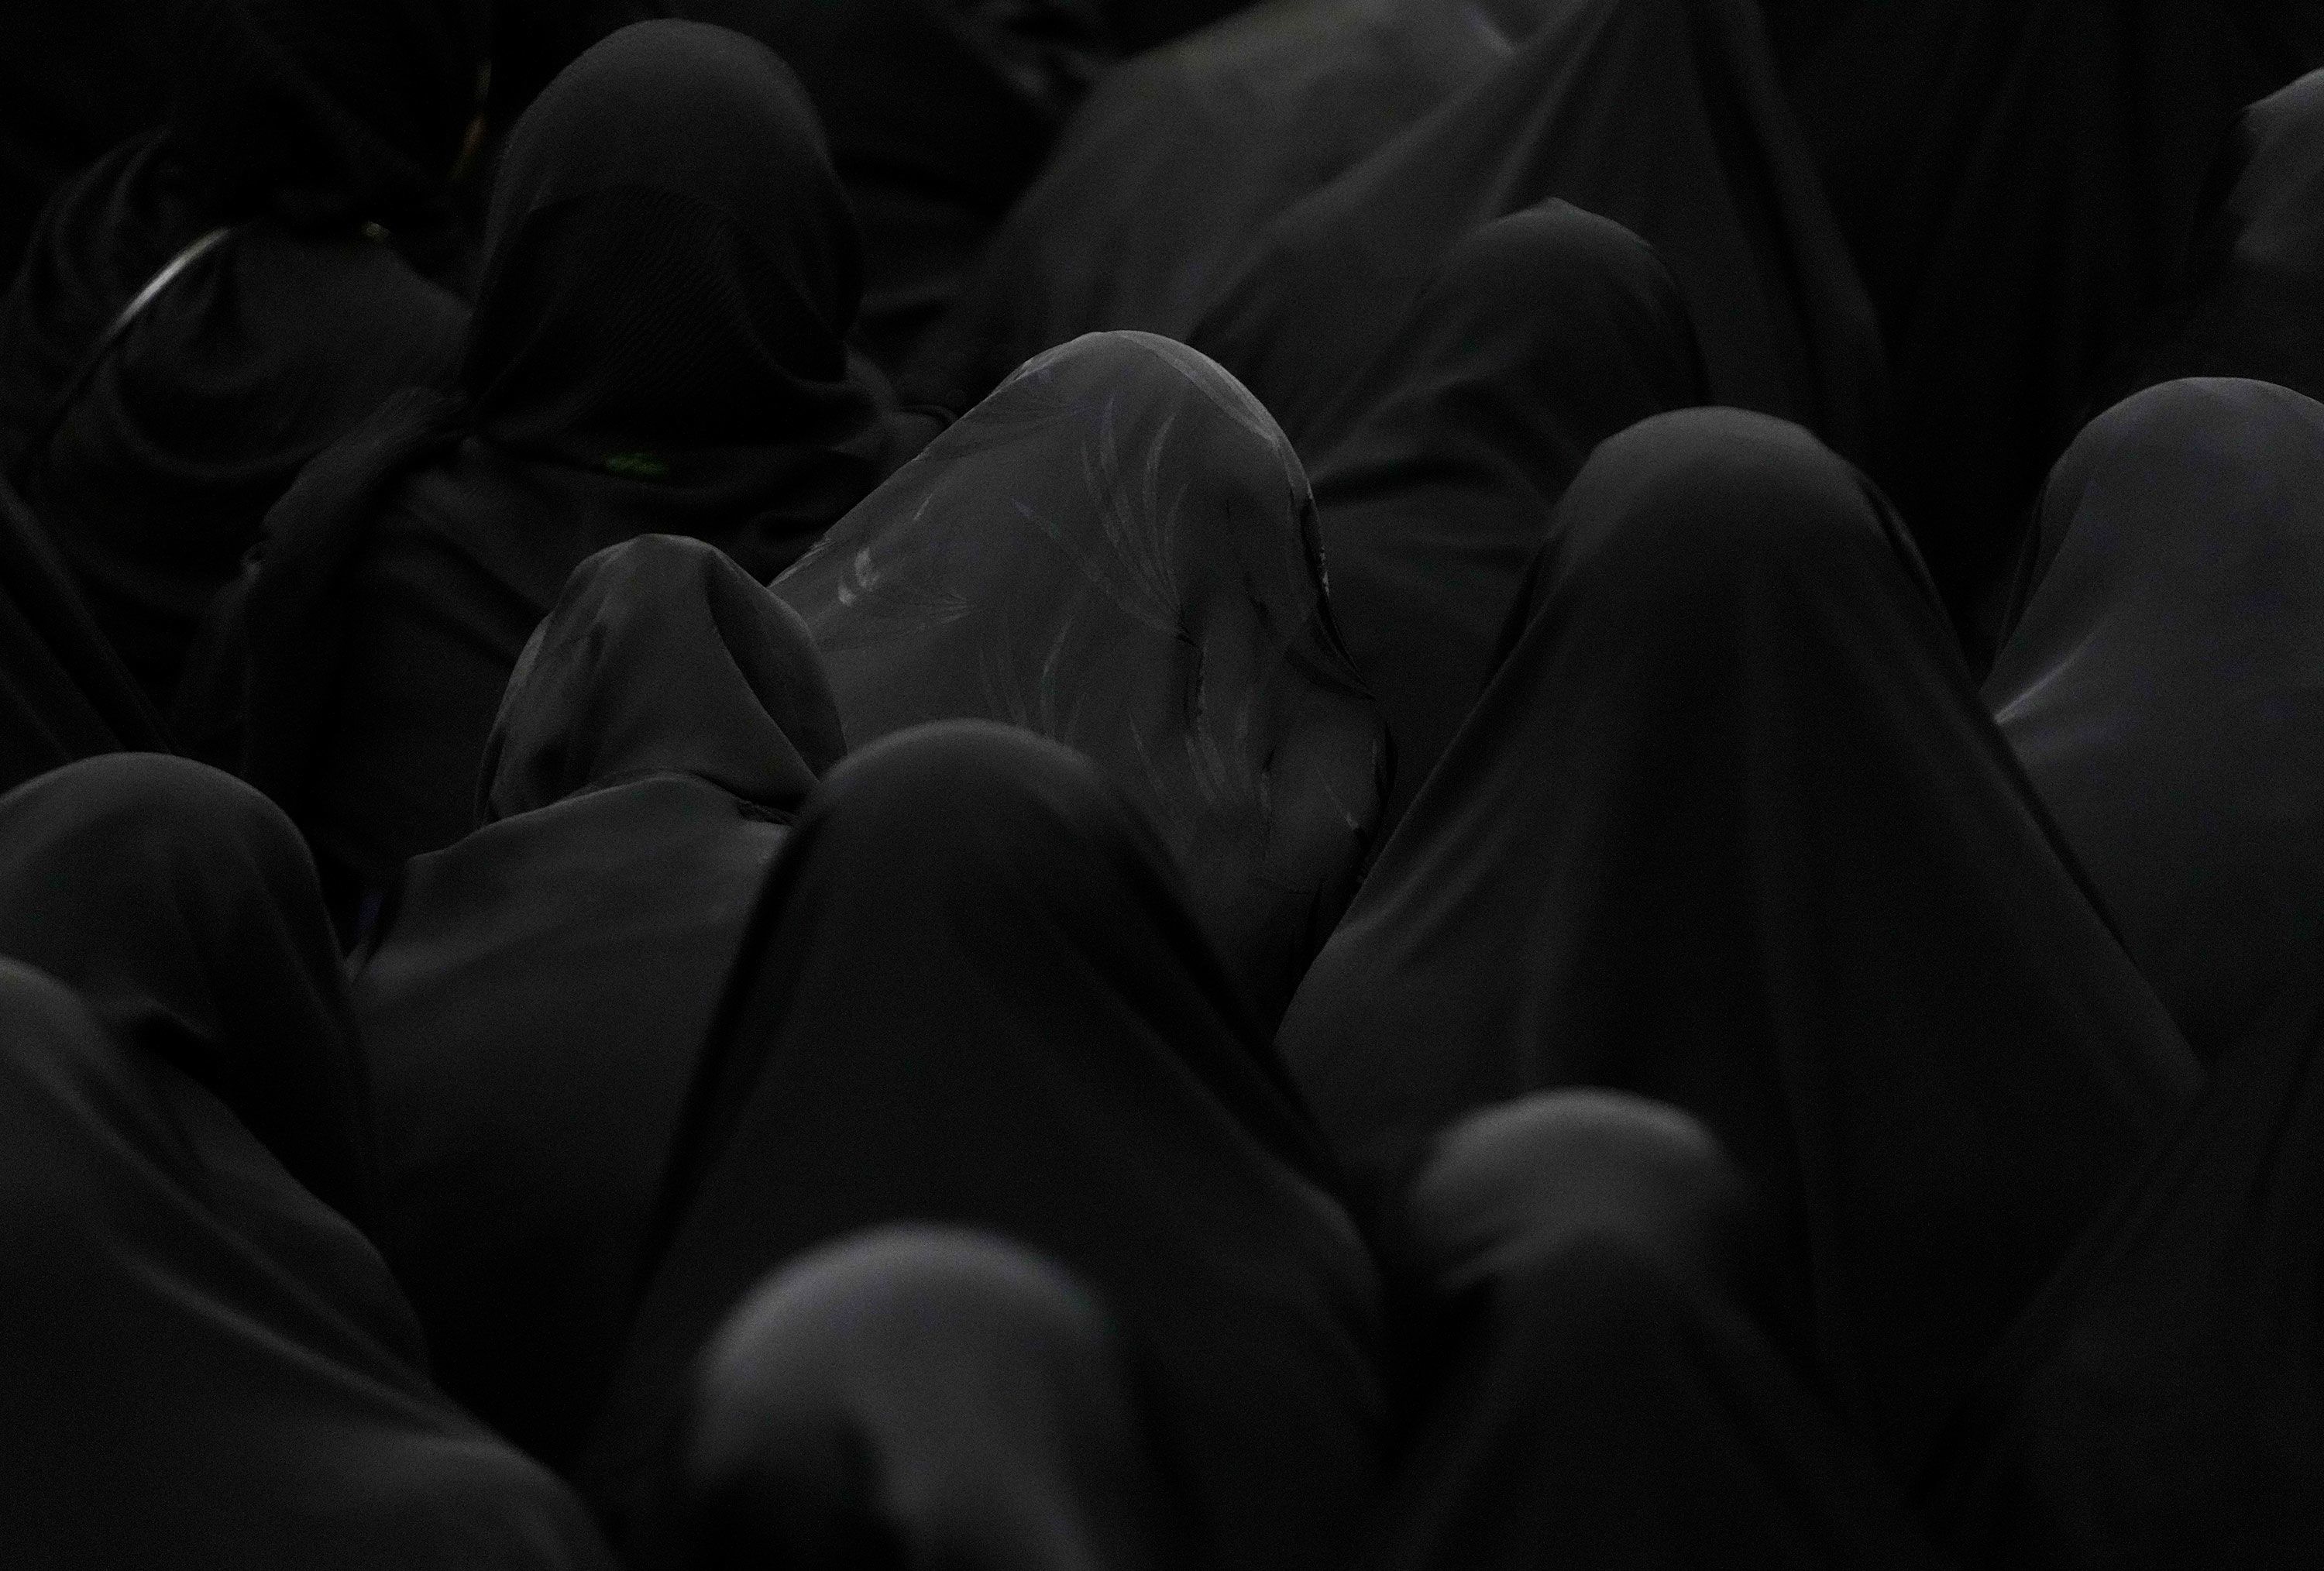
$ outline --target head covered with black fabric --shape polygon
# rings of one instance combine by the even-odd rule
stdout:
[[[2271,384],[2223,378],[2172,382],[2141,393],[2090,424],[2052,472],[2037,514],[2037,537],[2018,604],[1983,692],[2003,731],[2098,891],[2129,951],[2200,1054],[2214,1059],[2234,1048],[2287,989],[2316,1000],[2324,937],[2324,405]]]
[[[1692,320],[1677,283],[1653,248],[1618,224],[1554,199],[1482,226],[1453,248],[1395,337],[1349,390],[1334,424],[1351,428],[1317,464],[1315,487],[1335,617],[1365,683],[1379,696],[1397,753],[1387,822],[1392,827],[1490,677],[1495,644],[1564,488],[1600,441],[1652,415],[1703,402],[1709,394]]]
[[[492,6],[489,0],[172,0],[174,96],[168,120],[176,157],[225,218],[266,212],[297,227],[369,219],[388,223],[438,203],[455,171],[487,84]]]
[[[1196,913],[1270,1016],[1347,898],[1379,806],[1381,731],[1329,618],[1312,497],[1296,454],[1264,407],[1200,353],[1155,335],[1093,334],[1038,356],[858,507],[774,586],[814,630],[855,745],[929,720],[983,717],[1063,741],[1096,762],[1154,821],[1175,855]]]
[[[312,864],[290,823],[263,795],[222,772],[191,762],[148,754],[107,754],[51,772],[0,798],[0,953],[42,968],[81,993],[108,1029],[167,1059],[217,1093],[303,1185],[359,1224],[371,1224],[374,1196],[367,1085],[340,969]]]
[[[512,679],[484,755],[479,790],[478,819],[486,823],[549,804],[578,791],[654,773],[689,773],[748,802],[779,809],[795,806],[846,750],[840,718],[807,629],[797,614],[712,546],[680,537],[649,535],[603,550],[576,568],[556,607],[533,635]]]
[[[704,494],[704,501],[734,512],[807,500],[794,494],[835,466],[868,486],[881,446],[869,394],[850,381],[845,342],[861,291],[860,241],[810,106],[792,73],[765,47],[715,26],[663,20],[626,28],[596,45],[558,77],[521,120],[506,149],[494,195],[483,281],[461,374],[479,434],[521,457]]]

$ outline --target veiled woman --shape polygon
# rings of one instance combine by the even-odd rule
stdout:
[[[263,557],[206,632],[205,682],[180,715],[181,733],[207,756],[229,757],[300,821],[340,901],[386,885],[406,857],[448,845],[471,827],[476,771],[510,670],[575,565],[604,546],[650,531],[706,540],[760,578],[779,572],[934,430],[932,421],[885,411],[850,374],[844,339],[860,287],[853,224],[798,85],[764,46],[708,24],[652,21],[617,32],[569,67],[523,117],[501,164],[482,287],[455,396],[402,400],[317,462],[269,519]]]
[[[1195,911],[1264,1019],[1272,1020],[1347,900],[1378,815],[1383,756],[1379,723],[1333,629],[1305,474],[1271,418],[1231,376],[1184,346],[1147,334],[1095,334],[1035,359],[863,504],[774,587],[814,630],[853,745],[933,719],[997,719],[1060,741],[1094,760],[1154,822],[1173,853]]]

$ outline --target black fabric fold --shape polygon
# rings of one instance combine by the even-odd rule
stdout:
[[[79,992],[109,1029],[213,1089],[303,1186],[360,1226],[375,1228],[379,1213],[367,1077],[312,864],[290,822],[261,795],[231,777],[190,761],[138,753],[88,759],[38,778],[0,798],[0,952],[47,971]]]
[[[1549,5],[1531,3],[1453,7],[1425,0],[1274,0],[1108,71],[1061,134],[1045,167],[990,240],[957,300],[918,347],[900,379],[915,393],[965,409],[1033,356],[1090,331],[1135,328],[1184,340],[1251,242],[1285,208],[1330,182],[1463,88],[1499,65]]]
[[[1453,97],[1396,141],[1277,219],[1212,302],[1188,340],[1241,376],[1306,454],[1338,438],[1329,409],[1349,380],[1376,354],[1451,248],[1481,225],[1554,197],[1620,223],[1652,245],[1672,271],[1693,319],[1714,399],[1800,421],[1858,462],[1877,457],[1886,393],[1877,327],[1784,97],[1755,0],[1593,0],[1563,8],[1492,75]]]
[[[872,744],[835,770],[807,804],[746,939],[744,968],[697,1094],[669,1199],[669,1230],[604,1417],[576,1475],[625,1551],[649,1565],[678,1525],[653,1488],[658,1456],[678,1432],[687,1372],[724,1319],[770,1270],[861,1228],[912,1220],[991,1231],[1053,1259],[1103,1293],[1149,1383],[1158,1438],[1222,1567],[1335,1566],[1378,1476],[1382,1433],[1378,1285],[1370,1256],[1337,1198],[1332,1163],[1222,967],[1177,897],[1166,851],[1093,766],[1055,744],[992,725],[952,722]]]
[[[841,753],[836,716],[807,634],[794,615],[722,554],[698,541],[650,535],[603,551],[579,568],[513,675],[487,753],[480,830],[410,864],[353,971],[352,993],[374,1083],[388,1255],[413,1298],[447,1391],[523,1446],[556,1465],[568,1465],[595,1411],[639,1289],[649,1228],[684,1105],[761,886],[798,805]]]
[[[1388,1258],[1392,1294],[1409,1306],[1401,1360],[1416,1390],[1416,1424],[1377,1513],[1364,1571],[1485,1571],[1564,1564],[1611,1571],[1672,1571],[1686,1566],[1937,1567],[1941,1562],[1894,1484],[1794,1364],[1768,1279],[1768,1233],[1753,1187],[1700,1123],[1669,1108],[1610,1092],[1574,1091],[1537,1095],[1471,1117],[1442,1136],[1393,1215]]]
[[[2324,60],[2324,10],[2312,0],[1842,0],[1841,14],[1808,28],[1784,77],[1799,122],[1887,337],[1895,404],[1893,445],[1877,475],[1911,524],[1943,594],[1982,648],[1989,648],[1991,616],[2041,478],[2087,416],[2103,374],[2170,293],[2195,234],[2207,173],[2239,110]]]
[[[935,719],[983,718],[1024,727],[1086,753],[1148,816],[1170,847],[1195,911],[1263,1017],[1272,1021],[1347,901],[1378,816],[1384,757],[1379,723],[1331,625],[1306,477],[1277,427],[1241,387],[1201,355],[1149,334],[1095,334],[1036,359],[852,513],[774,587],[812,628],[855,745]]]
[[[1382,830],[1392,829],[1492,674],[1504,626],[1564,488],[1598,444],[1646,417],[1705,402],[1704,380],[1692,325],[1674,282],[1652,250],[1619,226],[1555,200],[1487,225],[1454,247],[1389,345],[1343,396],[1345,436],[1316,465],[1315,492],[1333,615],[1360,674],[1379,699],[1395,751],[1395,773]]]
[[[1657,416],[1600,447],[1565,494],[1499,670],[1391,839],[1295,1001],[1278,1040],[1323,1123],[1354,1161],[1393,1176],[1438,1128],[1469,1110],[1539,1089],[1601,1085],[1664,1100],[1700,1118],[1764,1193],[1783,1227],[1816,1382],[1901,1478],[1916,1465],[1974,1366],[2078,1236],[2171,1128],[2196,1090],[2196,1061],[2094,904],[1984,707],[1901,523],[1864,478],[1797,428],[1732,410]]]
[[[10,1354],[0,1363],[0,1533],[17,1562],[62,1571],[166,1564],[196,1571],[398,1571],[431,1565],[484,1571],[612,1571],[613,1562],[577,1502],[556,1480],[461,1413],[426,1382],[417,1329],[381,1259],[351,1226],[300,1187],[216,1096],[166,1062],[113,1035],[59,983],[14,961],[0,961],[0,1330]]]
[[[2087,429],[2053,471],[2041,504],[2024,582],[1984,694],[2011,745],[2093,882],[2135,960],[2200,1055],[2211,1060],[2245,1038],[2286,987],[2324,1001],[2324,406],[2289,390],[2250,381],[2207,379],[2167,384],[2128,399]]]

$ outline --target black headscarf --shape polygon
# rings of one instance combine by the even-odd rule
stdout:
[[[1829,15],[1803,32],[1785,76],[1801,126],[1888,338],[1895,402],[1892,451],[1879,472],[1921,543],[1942,594],[1989,649],[1991,602],[2005,585],[2026,506],[2087,411],[2098,377],[2168,292],[2195,231],[2206,174],[2239,109],[2324,60],[2317,0],[1823,0]]]
[[[465,398],[401,402],[319,460],[269,518],[264,560],[215,619],[219,668],[200,714],[180,714],[181,734],[214,739],[299,819],[327,860],[360,886],[383,887],[408,856],[447,846],[470,827],[476,768],[510,670],[576,564],[604,546],[650,531],[707,540],[761,579],[780,571],[935,429],[929,420],[882,411],[850,374],[844,340],[858,291],[857,245],[846,208],[798,84],[765,47],[707,24],[654,21],[622,30],[585,54],[532,106],[507,146],[463,374]],[[235,713],[247,701],[248,735],[234,739]]]
[[[584,562],[518,665],[486,753],[480,812],[489,827],[410,865],[352,982],[374,1081],[389,1253],[427,1328],[438,1377],[455,1397],[539,1456],[567,1463],[594,1412],[637,1291],[643,1237],[678,1118],[753,905],[792,812],[841,752],[837,717],[809,637],[794,615],[716,550],[694,541],[648,535]]]
[[[1412,1307],[1402,1337],[1419,1409],[1412,1437],[1384,1499],[1360,1571],[1528,1571],[1534,1567],[1824,1566],[1936,1568],[1940,1562],[1903,1501],[1786,1355],[1787,1326],[1771,1326],[1766,1230],[1751,1186],[1700,1124],[1672,1109],[1610,1092],[1575,1091],[1538,1095],[1474,1115],[1443,1135],[1391,1216],[1390,1290]]]
[[[769,1271],[839,1236],[897,1221],[954,1224],[996,1232],[1057,1261],[1106,1296],[1132,1359],[1149,1373],[1157,1435],[1222,1568],[1338,1566],[1357,1509],[1377,1483],[1383,1420],[1377,1280],[1360,1239],[1337,1200],[1320,1141],[1199,929],[1176,897],[1165,851],[1093,766],[1053,744],[988,724],[953,723],[874,743],[840,765],[811,798],[767,888],[715,1059],[699,1087],[670,1205],[671,1240],[639,1314],[612,1400],[576,1477],[626,1548],[641,1554],[677,1528],[651,1502],[655,1457],[677,1431],[687,1371],[723,1320]]]
[[[671,14],[727,26],[770,45],[797,71],[829,132],[834,161],[865,230],[866,286],[857,340],[880,365],[895,367],[954,298],[992,229],[1041,169],[1059,128],[1112,53],[1096,0],[670,0]]]
[[[167,1565],[192,1571],[407,1571],[420,1565],[477,1571],[611,1571],[613,1562],[577,1502],[557,1481],[456,1409],[423,1377],[417,1328],[379,1257],[346,1223],[302,1189],[217,1098],[167,1063],[103,1030],[98,1018],[54,981],[13,961],[0,961],[0,1345],[1,1536],[14,1562],[59,1571]]]
[[[2236,376],[2273,383],[2314,397],[2324,397],[2324,72],[2317,70],[2246,110],[2212,174],[2212,200],[2178,299],[2160,312],[2146,338],[2128,356],[2126,392],[2186,376]]]
[[[367,1085],[337,957],[309,858],[293,828],[266,799],[224,773],[185,760],[117,753],[59,769],[0,797],[0,953],[46,970],[78,991],[112,1030],[213,1089],[302,1185],[364,1227],[375,1224],[376,1199]]]
[[[42,529],[4,480],[0,480],[0,790],[79,758],[121,750],[165,751],[161,722],[96,624],[78,588]]]
[[[851,514],[775,588],[807,618],[825,659],[850,738],[858,745],[924,721],[975,716],[1019,725],[1092,757],[1149,817],[1175,853],[1196,914],[1269,1021],[1347,900],[1379,808],[1380,727],[1328,620],[1307,481],[1280,430],[1242,388],[1204,357],[1164,338],[1128,333],[1093,336],[1035,360]]]
[[[1211,305],[1189,340],[1243,378],[1305,452],[1314,454],[1342,434],[1328,417],[1350,380],[1379,352],[1452,248],[1482,224],[1555,197],[1618,222],[1655,247],[1675,279],[1694,322],[1712,394],[1720,402],[1800,420],[1853,457],[1874,451],[1884,392],[1878,331],[1781,95],[1755,0],[1579,0],[1545,23],[1498,71],[1450,100],[1412,130],[1277,219]]]
[[[2324,408],[2302,395],[2256,382],[2208,380],[2163,384],[2120,405],[2086,430],[2052,474],[2039,512],[2037,549],[1984,695],[2043,799],[2084,864],[2136,961],[2200,1056],[2212,1058],[2246,1036],[2287,986],[2324,1002]]]
[[[1334,615],[1360,674],[1379,699],[1395,748],[1396,772],[1383,827],[1392,828],[1491,675],[1500,633],[1565,486],[1600,441],[1651,415],[1704,402],[1703,373],[1683,296],[1653,250],[1618,226],[1554,200],[1483,226],[1454,248],[1389,346],[1346,394],[1348,435],[1316,464],[1315,492]]]
[[[1901,524],[1865,480],[1795,427],[1729,410],[1657,416],[1601,446],[1565,494],[1501,668],[1416,800],[1295,1001],[1279,1041],[1325,1125],[1356,1158],[1393,1169],[1461,1113],[1538,1088],[1603,1085],[1665,1100],[1700,1117],[1764,1192],[1785,1228],[1820,1381],[1900,1470],[1915,1465],[1972,1365],[2184,1106],[2197,1080],[2193,1058],[2073,874],[2012,755],[1984,710]]]
[[[964,1229],[899,1226],[875,1230],[813,1251],[771,1276],[729,1317],[700,1364],[678,1482],[690,1516],[688,1571],[742,1571],[756,1566],[925,1566],[1014,1571],[1156,1571],[1194,1561],[1157,1467],[1138,1378],[1111,1311],[1096,1291],[1062,1267],[999,1238]]]
[[[1333,180],[1458,90],[1500,65],[1546,5],[1517,0],[1487,8],[1420,0],[1273,0],[1195,36],[1133,60],[1107,74],[1062,134],[1045,170],[990,241],[959,301],[923,343],[901,378],[908,388],[964,409],[1033,356],[1088,331],[1132,328],[1185,339],[1210,298],[1259,232],[1286,207]]]
[[[2306,990],[2289,995],[2221,1058],[2196,1112],[2097,1226],[1987,1366],[1926,1487],[1923,1514],[1940,1524],[1961,1563],[2015,1571],[2159,1571],[2204,1563],[2293,1571],[2324,1557],[2324,1493],[2313,1486],[2324,1465],[2324,1300],[2318,1267],[2324,1239],[2324,1012]]]

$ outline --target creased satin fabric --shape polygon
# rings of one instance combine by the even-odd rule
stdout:
[[[2037,790],[2089,874],[2132,954],[2200,1055],[2212,1059],[2248,1034],[2287,986],[2324,1000],[2324,405],[2264,383],[2221,379],[2172,383],[2135,395],[2087,429],[2052,474],[2038,514],[2036,548],[1985,696]]]
[[[1287,1015],[1278,1041],[1325,1125],[1354,1160],[1392,1176],[1436,1129],[1469,1110],[1539,1089],[1601,1085],[1665,1100],[1701,1119],[1766,1195],[1783,1228],[1816,1381],[1902,1478],[1918,1464],[1976,1362],[2187,1105],[2198,1077],[2192,1055],[2093,905],[1976,692],[1903,527],[1866,480],[1797,428],[1735,411],[1661,415],[1602,445],[1565,494],[1501,668],[1388,844]]]
[[[1360,675],[1379,700],[1397,760],[1385,821],[1392,828],[1491,676],[1504,625],[1564,488],[1598,444],[1647,416],[1702,402],[1707,396],[1692,326],[1674,280],[1652,250],[1618,226],[1554,200],[1487,225],[1454,247],[1393,340],[1344,396],[1349,434],[1317,463],[1315,488],[1333,615]]]
[[[746,925],[791,814],[842,751],[837,717],[810,640],[794,615],[716,550],[694,541],[650,535],[603,551],[579,568],[514,673],[487,752],[480,830],[410,865],[352,979],[374,1084],[389,1253],[427,1329],[439,1379],[453,1395],[538,1456],[569,1464],[591,1419],[641,1284],[646,1234],[678,1123]]]
[[[1242,378],[1307,455],[1342,434],[1326,416],[1347,383],[1377,353],[1452,247],[1481,225],[1554,197],[1618,222],[1655,247],[1676,280],[1695,324],[1712,395],[1720,402],[1794,419],[1859,461],[1876,457],[1886,395],[1878,328],[1789,113],[1753,0],[1584,0],[1563,7],[1493,74],[1445,102],[1419,125],[1276,221],[1208,308],[1189,340]]]
[[[1103,1293],[1148,1382],[1160,1441],[1221,1567],[1335,1566],[1379,1475],[1384,1422],[1377,1280],[1316,1133],[1176,891],[1167,852],[1094,767],[1054,744],[989,724],[954,722],[880,741],[850,756],[807,801],[745,942],[747,965],[690,1117],[667,1209],[669,1245],[637,1317],[610,1405],[576,1476],[627,1551],[649,1566],[678,1523],[653,1487],[658,1458],[680,1431],[686,1374],[724,1318],[768,1271],[845,1234],[905,1220],[996,1232],[1054,1260]]]
[[[1093,335],[1035,360],[851,513],[775,589],[806,618],[824,655],[851,741],[859,745],[928,720],[982,717],[1024,727],[1084,753],[1148,816],[1172,850],[1195,912],[1264,1017],[1272,1020],[1346,901],[1379,812],[1382,733],[1330,622],[1306,477],[1277,426],[1242,388],[1205,358],[1167,339],[1129,333]]]

